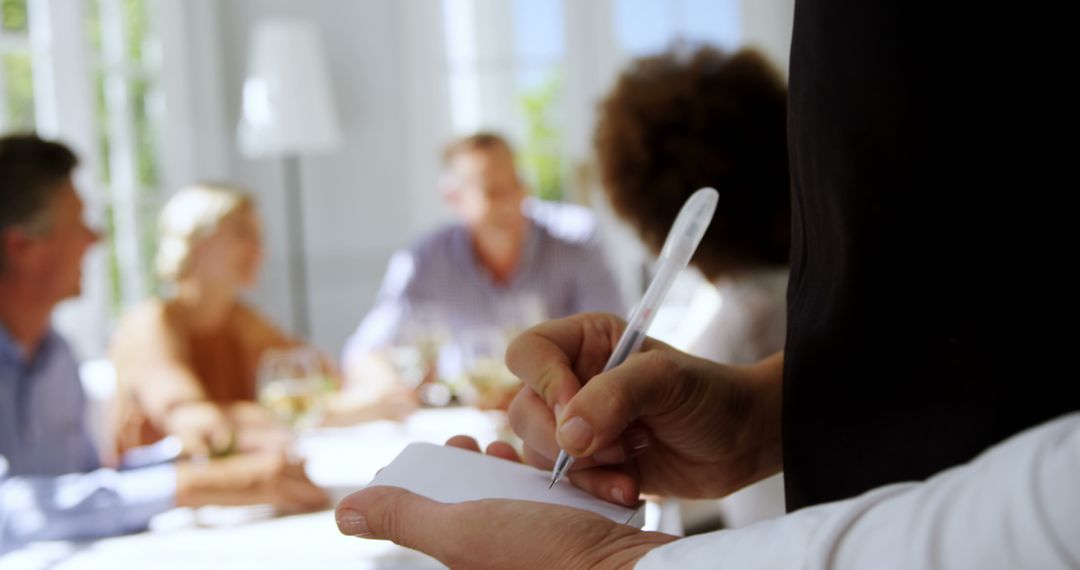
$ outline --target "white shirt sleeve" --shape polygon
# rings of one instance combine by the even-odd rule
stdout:
[[[0,554],[34,540],[84,539],[116,535],[145,529],[152,517],[173,507],[176,487],[176,468],[172,463],[124,471],[101,469],[88,473],[57,476],[40,476],[0,477]]]
[[[391,259],[374,306],[361,322],[357,329],[346,341],[341,360],[346,363],[375,349],[382,348],[393,343],[400,332],[408,303],[407,290],[416,273],[416,263],[414,255],[406,250],[395,252]]]
[[[736,530],[722,531],[679,540],[652,551],[636,565],[641,570],[665,568],[873,569],[1080,569],[1080,413],[1073,413],[1018,434],[987,451],[968,464],[949,469],[922,483],[902,483],[879,488],[851,499],[803,509],[789,515]]]

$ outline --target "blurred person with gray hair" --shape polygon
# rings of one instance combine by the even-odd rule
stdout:
[[[85,425],[85,397],[80,384],[76,359],[67,343],[50,327],[51,312],[61,300],[79,295],[82,257],[100,236],[83,222],[83,203],[71,179],[79,160],[67,146],[31,135],[0,136],[0,554],[34,540],[102,537],[144,529],[153,516],[175,506],[270,503],[283,510],[302,511],[326,506],[327,496],[306,478],[301,466],[289,463],[283,454],[264,453],[239,456],[197,464],[180,461],[118,471],[103,468]]]

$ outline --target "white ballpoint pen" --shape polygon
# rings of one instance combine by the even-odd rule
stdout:
[[[717,191],[711,188],[702,188],[691,195],[680,211],[670,231],[659,256],[656,274],[641,300],[631,313],[629,321],[604,368],[605,372],[621,364],[631,354],[639,349],[645,338],[647,330],[663,300],[678,274],[687,267],[713,217],[719,197]],[[561,449],[553,469],[550,488],[564,475],[575,459]]]

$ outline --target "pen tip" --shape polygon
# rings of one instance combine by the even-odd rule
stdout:
[[[551,480],[549,485],[549,489],[552,489],[557,480],[556,477],[553,476]]]

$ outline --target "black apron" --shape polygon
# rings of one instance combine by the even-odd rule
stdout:
[[[921,479],[968,460],[1016,432],[1080,407],[1080,376],[1070,366],[1076,294],[1064,277],[1078,258],[1070,232],[1078,215],[1067,210],[1065,199],[1077,186],[1072,149],[1074,95],[1061,89],[1062,74],[1072,75],[1071,48],[1044,48],[1038,39],[1054,16],[1042,12],[1035,23],[1022,6],[923,4],[904,0],[798,0],[791,57],[789,127],[793,212],[792,271],[789,287],[783,421],[787,509],[849,497],[886,483]],[[1067,145],[1052,133],[1065,128]]]

